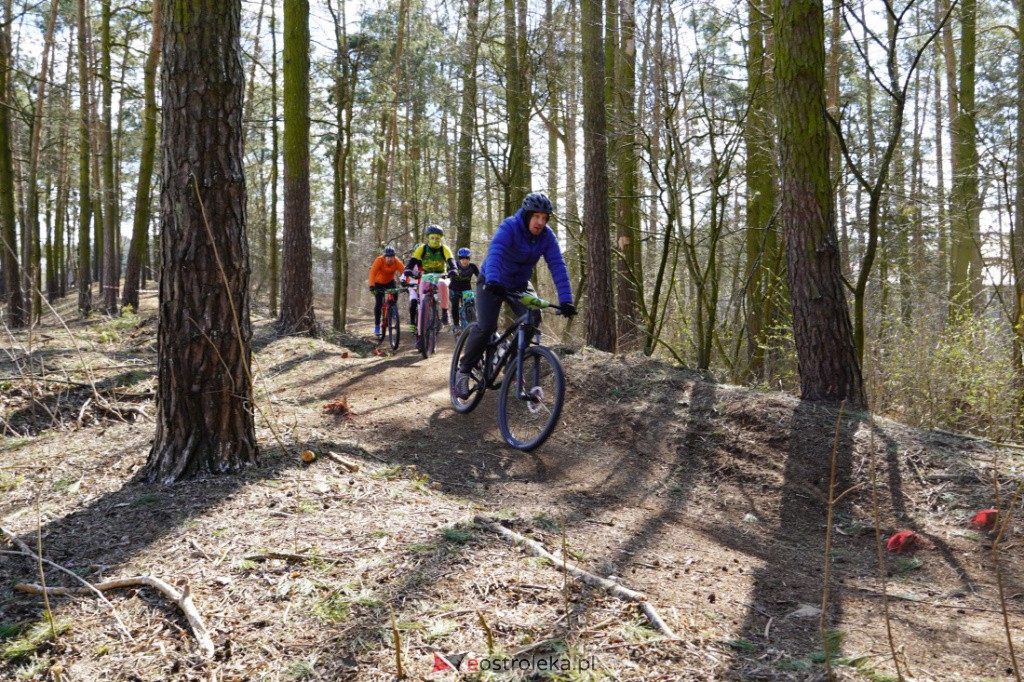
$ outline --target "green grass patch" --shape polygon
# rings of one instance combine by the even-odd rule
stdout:
[[[473,534],[467,529],[463,527],[449,527],[444,529],[442,534],[445,541],[452,544],[460,545],[464,544],[470,540]]]
[[[922,560],[916,557],[898,557],[895,562],[895,567],[898,572],[904,573],[917,570],[923,567],[924,563]]]
[[[12,491],[18,488],[24,481],[23,476],[0,472],[0,491]]]
[[[148,493],[142,495],[131,502],[131,506],[135,507],[154,506],[164,501],[164,497],[161,495],[153,493]]]
[[[105,343],[114,343],[120,341],[123,335],[127,332],[133,330],[139,326],[140,318],[130,306],[126,306],[123,310],[121,315],[92,325],[92,331],[96,333],[99,341]]]
[[[746,638],[735,638],[737,639],[726,640],[724,643],[731,648],[738,651],[747,652],[753,652],[757,650],[757,645]]]
[[[314,679],[319,676],[316,671],[316,665],[318,661],[316,658],[305,660],[301,660],[294,663],[289,666],[284,673],[284,679],[293,682],[310,679]]]
[[[32,625],[17,638],[5,645],[2,650],[2,655],[4,659],[12,662],[24,660],[36,652],[41,645],[52,638],[54,628],[58,636],[71,630],[72,622],[68,620],[56,620],[52,629],[49,620],[44,619]]]

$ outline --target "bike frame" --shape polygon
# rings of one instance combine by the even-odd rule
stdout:
[[[510,359],[511,353],[505,355],[491,373],[494,354],[498,348],[510,337],[515,333],[515,356],[517,375],[517,396],[521,399],[529,399],[523,388],[522,364],[525,351],[530,345],[540,345],[540,331],[538,327],[541,311],[532,308],[518,317],[505,331],[499,338],[488,344],[485,354],[485,360],[484,373],[487,386],[494,388],[493,384],[502,373]]]

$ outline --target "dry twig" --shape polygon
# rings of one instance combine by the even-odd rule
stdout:
[[[46,588],[32,584],[17,584],[15,590],[33,594],[70,595],[98,592],[127,587],[150,587],[158,591],[176,604],[184,613],[200,647],[207,656],[212,656],[214,652],[214,644],[202,618],[192,600],[190,592],[187,587],[181,592],[163,580],[154,576],[146,575],[106,581],[94,585],[90,583],[88,588],[70,588],[54,587]]]
[[[648,601],[645,595],[567,563],[551,554],[540,544],[504,527],[491,518],[479,515],[474,517],[474,522],[501,536],[514,544],[525,548],[532,554],[546,559],[561,570],[571,574],[586,584],[597,587],[622,600],[638,603],[652,625],[669,638],[675,638],[675,634],[652,605]]]

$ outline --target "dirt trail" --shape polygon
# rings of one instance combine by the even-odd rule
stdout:
[[[239,476],[155,488],[131,482],[147,453],[153,425],[140,419],[115,420],[84,406],[89,393],[38,388],[35,397],[55,418],[33,412],[31,391],[5,392],[4,419],[35,435],[0,442],[5,464],[22,468],[5,475],[0,522],[34,543],[34,494],[41,491],[45,554],[71,567],[101,566],[104,578],[152,571],[190,586],[215,635],[219,655],[213,663],[199,660],[183,619],[149,591],[117,595],[114,601],[142,644],[119,644],[108,614],[93,601],[57,602],[58,615],[81,625],[36,657],[78,679],[196,679],[216,670],[222,679],[394,679],[395,664],[389,613],[395,613],[409,670],[422,679],[430,670],[432,652],[486,651],[487,638],[476,612],[486,619],[498,650],[566,650],[598,666],[598,673],[566,679],[705,680],[808,680],[821,676],[819,625],[825,530],[824,503],[838,411],[785,396],[703,381],[697,374],[641,357],[578,351],[564,355],[568,399],[558,429],[540,450],[524,454],[508,448],[498,433],[494,392],[469,416],[453,412],[446,387],[453,338],[447,332],[430,360],[413,353],[407,336],[396,355],[374,358],[368,336],[341,340],[277,339],[265,319],[255,323],[260,399],[275,426],[259,423],[262,466]],[[1010,668],[986,539],[968,526],[971,511],[991,505],[987,466],[994,452],[981,444],[883,422],[871,435],[865,414],[847,414],[838,435],[843,487],[860,485],[846,497],[834,523],[829,624],[841,632],[840,678],[885,680],[892,669],[882,616],[868,480],[872,441],[879,471],[883,534],[910,527],[924,539],[915,557],[886,557],[895,636],[917,680],[1004,679]],[[563,593],[563,577],[470,523],[478,512],[495,516],[558,553],[565,542],[571,561],[647,594],[681,639],[659,642],[635,608],[574,583]],[[152,359],[152,318],[144,316],[138,326],[107,342],[108,329],[78,325],[98,366]],[[1004,576],[1015,636],[1024,631],[1024,553],[1014,535],[1005,548]],[[0,623],[26,624],[39,618],[40,600],[7,592],[0,601]],[[53,324],[47,341],[31,352],[51,365],[76,361]],[[360,473],[348,474],[323,457],[304,467],[293,453],[337,451],[362,462]],[[0,555],[0,583],[33,581],[31,565]],[[271,551],[317,554],[333,561],[301,564],[257,558]],[[324,404],[345,397],[353,417],[324,414]],[[133,391],[141,395],[152,373],[132,373]],[[0,674],[29,666],[29,662],[0,663]],[[3,376],[16,370],[0,358]]]

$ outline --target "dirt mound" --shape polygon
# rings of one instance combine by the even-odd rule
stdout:
[[[406,348],[377,358],[366,335],[331,340],[279,339],[263,320],[255,328],[262,465],[242,475],[161,487],[132,484],[132,474],[144,462],[153,430],[148,420],[37,421],[38,431],[2,442],[0,523],[35,547],[37,498],[44,555],[93,581],[152,572],[182,587],[187,583],[215,638],[216,658],[204,661],[180,612],[148,588],[109,593],[134,640],[119,636],[107,607],[91,599],[51,599],[55,614],[71,625],[56,643],[43,641],[0,663],[0,675],[45,676],[57,665],[74,679],[222,679],[394,679],[396,664],[392,611],[405,666],[418,678],[430,673],[433,652],[555,652],[593,664],[598,672],[569,679],[690,680],[814,679],[823,672],[819,626],[831,457],[835,447],[842,500],[833,519],[829,612],[841,678],[884,679],[893,671],[882,614],[872,503],[872,471],[879,496],[878,528],[883,539],[896,530],[911,529],[921,538],[916,554],[885,556],[891,617],[899,648],[915,678],[940,680],[1000,678],[1009,667],[988,537],[968,525],[974,510],[993,505],[992,471],[998,464],[1005,500],[1019,456],[991,444],[869,419],[867,414],[845,412],[837,430],[838,406],[806,404],[790,396],[707,382],[700,374],[642,357],[561,348],[568,386],[562,422],[548,443],[529,455],[507,449],[498,432],[492,394],[470,415],[456,415],[448,403],[447,376],[451,337],[445,334],[438,355],[426,361]],[[470,521],[477,514],[489,515],[586,569],[645,592],[679,638],[660,640],[633,606],[564,578],[543,561],[528,557]],[[40,598],[9,590],[16,583],[39,582],[32,560],[0,554],[0,649],[21,642],[44,610]],[[1013,633],[1021,632],[1024,577],[1013,521],[1002,573]],[[98,342],[88,349],[105,379],[148,352]],[[323,406],[344,399],[352,414],[330,414]],[[361,465],[354,473],[327,456],[330,451]],[[74,349],[50,347],[47,352],[70,364]],[[150,367],[132,384],[133,392],[153,381]],[[297,457],[305,449],[318,455],[309,465]],[[152,414],[151,397],[132,403]],[[71,584],[54,572],[47,584]]]

